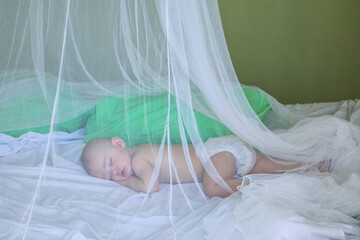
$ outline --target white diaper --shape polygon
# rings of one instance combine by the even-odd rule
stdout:
[[[230,135],[222,137],[215,138],[211,138],[206,141],[204,145],[210,157],[217,153],[226,151],[232,153],[236,159],[236,171],[235,176],[240,177],[246,175],[253,167],[256,161],[256,154],[252,147],[238,137],[234,135]]]

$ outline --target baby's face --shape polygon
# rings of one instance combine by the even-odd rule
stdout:
[[[90,163],[89,170],[89,174],[95,177],[101,178],[114,181],[119,183],[127,178],[132,175],[133,172],[131,162],[131,156],[130,152],[126,147],[124,148],[120,146],[114,144],[110,144],[107,147],[97,148],[97,151],[94,153]]]

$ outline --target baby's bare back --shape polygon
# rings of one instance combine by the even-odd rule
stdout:
[[[204,172],[204,168],[200,160],[196,155],[194,147],[192,145],[188,145],[189,149],[186,153],[187,157],[185,157],[183,146],[178,144],[168,146],[164,145],[160,168],[159,179],[160,183],[170,183],[172,178],[172,184],[183,183],[189,183],[194,182],[190,169],[187,162],[189,161],[192,167],[198,181],[202,181],[203,174]],[[158,156],[158,154],[161,150],[159,145],[144,144],[134,148],[134,158],[139,158],[146,159],[149,163],[155,167]],[[177,178],[175,174],[175,168],[177,173],[179,180]],[[170,158],[173,162],[168,163]],[[171,175],[169,169],[172,169]]]

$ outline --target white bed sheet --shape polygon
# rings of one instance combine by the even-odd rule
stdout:
[[[26,230],[25,239],[67,239],[71,240],[94,239],[240,239],[241,233],[233,211],[241,202],[241,198],[236,193],[226,199],[215,198],[211,199],[204,199],[194,184],[182,184],[183,190],[178,185],[170,186],[166,184],[162,184],[159,192],[153,194],[144,201],[146,194],[138,193],[112,182],[87,176],[79,162],[79,157],[84,144],[82,140],[84,133],[84,128],[71,134],[58,132],[54,134],[56,141],[55,147],[60,154],[51,156],[51,160],[47,163],[45,171],[41,168],[48,136],[44,134],[28,133],[18,138],[13,138],[3,134],[0,135],[0,239],[22,239]],[[313,222],[303,216],[294,213],[278,223],[263,240],[287,240],[306,239],[323,240],[352,238],[359,240],[358,236],[345,235],[345,233],[354,233],[356,229],[338,222]],[[309,104],[301,105],[289,105],[288,108],[312,116],[332,114],[351,121],[360,125],[360,106],[359,101],[344,101],[337,103]],[[43,178],[36,198],[33,199],[39,176],[43,172]],[[359,198],[353,200],[360,205],[360,190]],[[187,194],[188,199],[184,199],[182,191]],[[26,222],[30,213],[32,214],[30,222]],[[34,199],[33,211],[30,210]],[[262,229],[259,221],[259,232]],[[172,196],[171,202],[167,200]]]
[[[348,121],[360,126],[360,102],[359,98],[354,100],[345,100],[337,102],[316,103],[300,104],[289,104],[284,106],[292,112],[299,113],[306,116],[311,117],[315,117],[327,115],[333,115],[337,117]],[[275,116],[270,112],[266,119],[268,121],[274,121]]]

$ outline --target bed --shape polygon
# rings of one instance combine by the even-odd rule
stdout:
[[[84,143],[85,129],[81,128],[71,133],[57,131],[51,136],[54,140],[53,146],[46,146],[48,134],[29,132],[15,138],[5,134],[0,134],[0,183],[1,187],[0,202],[0,239],[57,239],[72,240],[95,239],[242,239],[242,234],[257,236],[256,232],[261,231],[265,234],[258,234],[259,239],[278,240],[312,239],[316,240],[345,239],[360,239],[359,231],[356,227],[357,222],[355,213],[353,226],[343,224],[340,218],[322,222],[316,222],[295,211],[286,211],[287,206],[278,207],[279,221],[272,225],[271,229],[262,228],[269,220],[266,216],[266,212],[253,214],[258,224],[242,228],[243,219],[235,214],[242,203],[241,193],[236,193],[225,199],[218,198],[206,199],[199,192],[194,184],[183,184],[182,189],[177,185],[162,184],[159,192],[147,196],[143,193],[138,193],[110,181],[94,178],[85,173],[79,160]],[[317,116],[329,114],[348,120],[360,126],[360,100],[349,100],[340,102],[287,105],[288,109],[310,116]],[[360,175],[355,174],[345,183],[337,188],[348,190],[354,206],[360,206],[360,191],[359,187]],[[304,189],[309,193],[308,202],[323,201],[310,195],[312,190],[306,189],[306,176],[299,176],[300,182],[293,188]],[[44,153],[53,147],[60,154],[51,154],[46,167],[42,167]],[[319,184],[328,184],[326,180],[319,180]],[[245,185],[243,194],[250,193]],[[256,203],[248,209],[256,210]],[[272,119],[271,110],[266,120]],[[183,191],[187,193],[188,199],[184,198]],[[331,207],[323,203],[324,208]],[[38,186],[39,176],[42,181]],[[276,213],[276,208],[269,206]],[[258,176],[265,179],[269,176]]]
[[[281,131],[275,123],[288,120],[290,127],[302,117],[286,111],[276,100],[260,96],[254,109],[249,96],[240,84],[232,63],[224,34],[217,0],[195,1],[191,0],[171,1],[30,1],[13,0],[0,2],[0,158],[0,239],[60,239],[69,240],[98,239],[223,239],[279,240],[313,239],[317,240],[360,239],[360,160],[360,129],[333,117],[316,118],[313,125],[300,138],[297,131],[277,137],[263,125],[262,121],[273,130]],[[327,136],[338,144],[333,149],[351,149],[351,154],[337,154],[357,165],[345,180],[336,182],[329,174],[310,171],[303,174],[261,175],[246,176],[240,190],[226,199],[205,197],[196,184],[171,185],[162,183],[160,191],[150,195],[135,192],[113,182],[91,177],[84,170],[79,159],[85,143],[95,137],[115,135],[114,127],[132,141],[128,146],[146,142],[158,143],[165,139],[172,144],[176,140],[186,145],[187,137],[195,144],[206,141],[205,137],[225,136],[231,131],[268,155],[279,157],[286,156],[305,157],[306,164],[328,150],[320,138]],[[360,126],[360,103],[357,99],[332,103],[286,105],[289,110],[310,116],[334,115]],[[306,62],[296,61],[301,69],[302,63],[312,68],[311,72],[301,74],[307,78],[319,67],[324,70],[332,69],[323,64],[314,66]],[[201,144],[197,151],[205,168],[210,158]],[[352,129],[356,129],[356,137],[343,141],[342,135],[351,136]],[[208,125],[209,120],[196,116],[195,110],[216,122]],[[276,51],[288,52],[290,45],[278,46]],[[330,124],[319,124],[316,119],[329,119]],[[300,44],[307,48],[306,38],[299,38]],[[250,76],[241,78],[241,82],[256,80]],[[293,76],[288,80],[301,83],[301,78]],[[253,71],[262,71],[263,67],[256,63]],[[321,135],[312,129],[330,130]],[[321,56],[328,56],[326,49],[321,48]],[[159,121],[159,113],[154,109],[161,110],[163,121]],[[128,113],[139,105],[135,115]],[[293,70],[284,68],[286,76]],[[271,53],[266,61],[273,61]],[[103,116],[114,117],[104,121]],[[207,171],[214,177],[216,172]],[[301,32],[295,36],[311,33]],[[96,129],[87,131],[91,125]],[[220,133],[210,132],[216,128]]]

